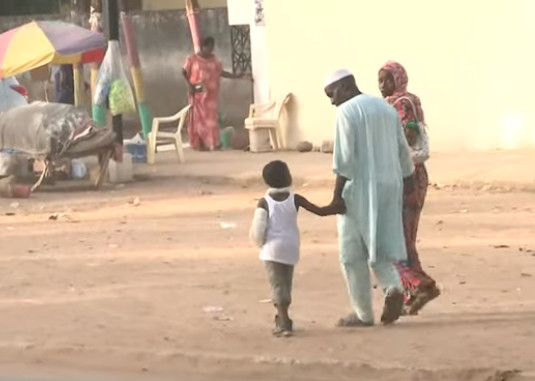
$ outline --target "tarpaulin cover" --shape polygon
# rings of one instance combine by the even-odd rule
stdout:
[[[66,157],[80,157],[93,154],[98,150],[105,147],[110,147],[114,141],[115,135],[109,128],[97,126],[86,112],[71,105],[55,103],[35,102],[28,105],[21,106],[0,114],[0,154],[0,169],[2,165],[1,160],[7,160],[11,153],[20,153],[34,157],[41,156],[53,160]]]

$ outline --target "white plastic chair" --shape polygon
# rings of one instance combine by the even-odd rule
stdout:
[[[245,121],[245,128],[250,130],[263,129],[269,129],[271,144],[274,150],[279,150],[283,148],[280,129],[280,121],[284,108],[289,101],[292,94],[290,93],[280,99],[261,104],[253,104],[250,106],[249,117]]]
[[[147,163],[151,164],[155,164],[155,156],[157,152],[157,146],[164,144],[174,144],[177,154],[178,162],[181,163],[185,161],[183,149],[182,134],[182,130],[189,110],[191,106],[189,105],[180,110],[176,115],[165,117],[157,117],[153,118],[152,127],[152,131],[149,133],[148,138]],[[178,122],[177,130],[173,132],[169,132],[159,131],[161,123],[171,123],[173,122]]]

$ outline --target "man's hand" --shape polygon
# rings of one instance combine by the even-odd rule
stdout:
[[[345,214],[346,212],[346,208],[345,201],[340,197],[336,197],[331,201],[330,205],[326,206],[324,209],[325,214],[328,215]]]
[[[336,179],[335,188],[333,194],[333,198],[330,205],[326,207],[331,214],[346,214],[346,206],[344,201],[342,195],[343,190],[348,179],[342,176],[337,175]]]

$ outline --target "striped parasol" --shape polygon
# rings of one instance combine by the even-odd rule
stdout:
[[[0,78],[12,76],[41,67],[48,64],[70,64],[94,62],[102,60],[105,53],[106,41],[102,33],[90,31],[77,25],[59,21],[34,21],[0,34]]]

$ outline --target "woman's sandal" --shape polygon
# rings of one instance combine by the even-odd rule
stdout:
[[[441,292],[439,288],[435,286],[431,289],[417,293],[412,304],[406,308],[406,314],[410,316],[414,316],[418,314],[429,302],[435,299],[440,296]]]

